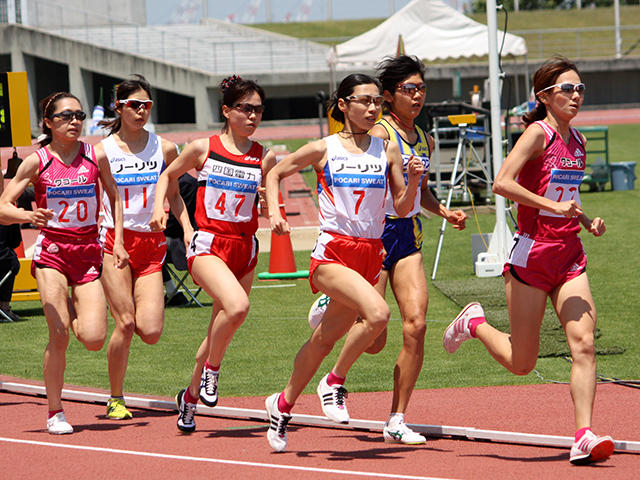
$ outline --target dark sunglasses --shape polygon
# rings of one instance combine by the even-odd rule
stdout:
[[[145,110],[149,110],[152,108],[153,102],[152,100],[145,100],[127,99],[119,100],[118,103],[120,105],[126,105],[135,110],[141,109],[139,108],[143,106]]]
[[[538,94],[558,86],[563,93],[571,93],[576,92],[582,95],[585,91],[585,84],[583,83],[574,84],[569,82],[565,82],[563,83],[555,84],[547,87],[539,91]]]
[[[410,95],[415,95],[416,92],[425,93],[426,91],[426,84],[424,83],[417,84],[411,83],[406,83],[397,86],[397,89],[402,91],[404,93]]]
[[[64,110],[64,111],[54,114],[50,116],[51,119],[55,118],[59,118],[65,122],[69,122],[74,118],[80,121],[84,121],[86,118],[86,113],[80,110],[74,111],[68,110]]]
[[[248,103],[240,103],[233,106],[233,108],[248,115],[252,113],[258,115],[263,113],[265,109],[265,105],[255,105]]]
[[[347,101],[358,103],[367,107],[372,104],[379,108],[384,102],[384,97],[381,95],[373,95],[361,94],[359,95],[352,95],[345,97]]]

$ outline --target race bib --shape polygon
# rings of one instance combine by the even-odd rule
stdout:
[[[48,223],[48,227],[63,228],[81,227],[96,224],[97,202],[94,183],[87,185],[57,187],[48,187],[46,192],[47,202],[47,207],[54,211],[54,216]]]
[[[575,200],[580,206],[581,204],[579,192],[579,188],[584,176],[584,171],[580,170],[570,170],[552,169],[548,186],[546,191],[544,197],[557,202],[561,202]],[[545,216],[560,217],[564,216],[540,209],[540,215]]]

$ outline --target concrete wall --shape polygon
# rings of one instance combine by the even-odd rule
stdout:
[[[127,23],[146,24],[146,0],[57,0],[53,1],[21,0],[23,5],[26,4],[26,11],[22,13],[23,24],[36,27],[49,28],[70,27],[92,25],[104,25],[116,21]]]
[[[112,83],[110,79],[122,79],[133,73],[140,73],[149,80],[164,105],[155,111],[153,121],[159,123],[189,123],[189,112],[172,109],[177,105],[192,105],[192,129],[209,130],[219,121],[219,83],[224,77],[110,49],[90,45],[21,25],[0,24],[0,65],[10,65],[10,70],[28,72],[32,130],[38,133],[37,101],[52,91],[66,89],[78,96],[88,112],[97,101],[99,86]],[[577,61],[587,87],[585,107],[592,107],[628,104],[640,104],[640,58]],[[278,73],[243,76],[257,80],[265,89],[273,107],[269,109],[265,119],[300,118],[300,112],[310,111],[308,118],[316,117],[318,108],[313,99],[319,90],[330,92],[330,75],[328,69],[323,71],[295,73]],[[458,100],[469,102],[469,93],[476,83],[483,89],[488,70],[486,63],[438,66],[427,66],[427,103],[452,101],[454,78],[459,78],[461,96]],[[502,107],[509,108],[521,103],[528,98],[526,76],[530,77],[540,64],[525,65],[521,60],[517,63],[502,60],[506,76],[503,88]],[[351,71],[339,71],[335,76],[338,82]],[[365,73],[374,73],[369,69],[361,69]]]

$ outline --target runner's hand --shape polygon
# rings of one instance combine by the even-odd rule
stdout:
[[[129,256],[126,250],[122,244],[118,243],[114,245],[113,249],[113,253],[114,267],[117,269],[124,268],[128,264],[129,260]]]
[[[595,217],[587,228],[590,233],[597,237],[602,236],[606,231],[606,227],[603,219],[599,217]]]
[[[47,227],[49,220],[53,218],[53,210],[41,208],[37,208],[35,211],[31,212],[30,219],[30,223],[39,228],[43,228]]]

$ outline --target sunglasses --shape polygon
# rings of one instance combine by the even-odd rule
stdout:
[[[64,111],[54,114],[50,116],[51,119],[55,118],[59,118],[65,122],[70,122],[75,118],[76,120],[83,121],[86,119],[86,113],[80,110],[74,111],[68,110],[64,110]]]
[[[417,84],[413,83],[406,83],[397,86],[397,89],[402,91],[402,93],[413,96],[416,92],[420,92],[423,95],[426,91],[426,84],[424,83]]]
[[[265,106],[261,104],[260,105],[256,105],[248,103],[240,103],[231,107],[237,110],[248,115],[253,114],[259,115],[263,113],[265,109]]]
[[[562,92],[572,94],[570,93],[576,92],[580,94],[583,94],[586,88],[584,83],[572,84],[574,83],[564,82],[566,83],[555,84],[547,87],[539,91],[536,95],[555,87],[559,87]]]
[[[120,106],[124,105],[128,106],[134,110],[140,109],[140,107],[144,107],[145,110],[149,110],[152,108],[153,102],[152,100],[145,100],[127,99],[117,101]]]
[[[379,108],[384,102],[384,97],[381,95],[373,95],[361,94],[359,95],[352,95],[345,97],[347,101],[358,103],[367,107],[372,104]]]

